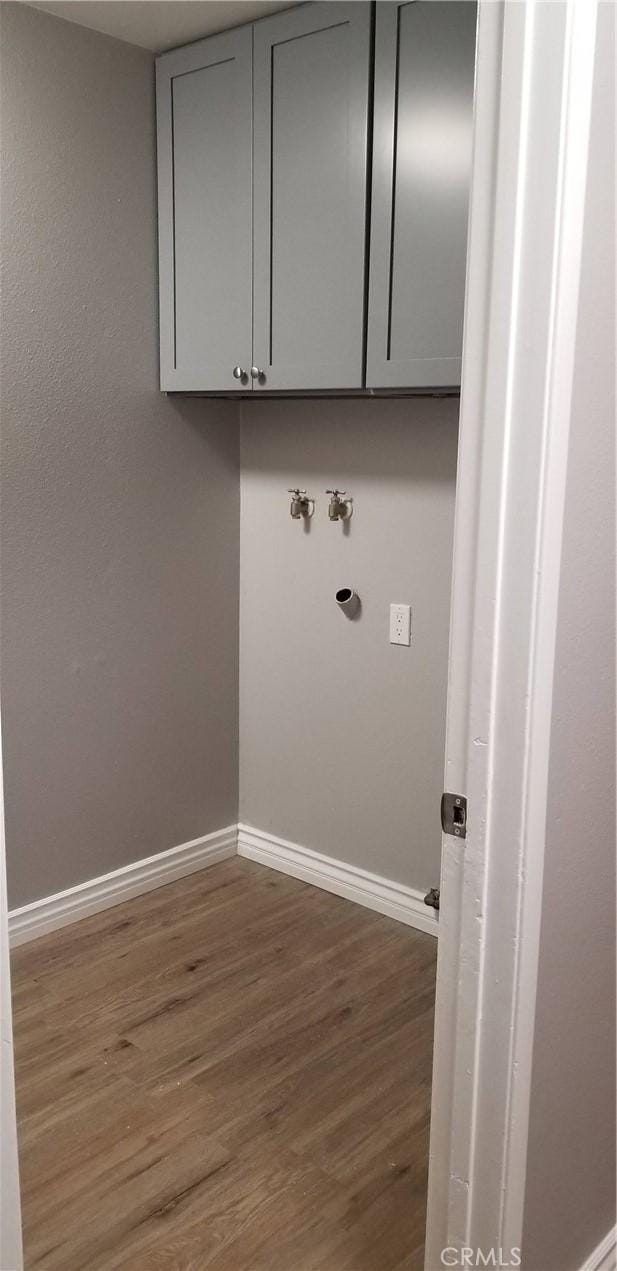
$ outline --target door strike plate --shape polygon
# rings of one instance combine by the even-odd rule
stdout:
[[[450,793],[443,793],[441,801],[441,824],[444,833],[462,838],[466,838],[467,810],[467,801],[466,797]]]

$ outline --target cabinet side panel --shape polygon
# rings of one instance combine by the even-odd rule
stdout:
[[[158,243],[160,386],[164,390],[175,369],[175,316],[174,283],[173,216],[173,167],[171,101],[171,80],[161,60],[156,63],[157,160],[158,180]]]

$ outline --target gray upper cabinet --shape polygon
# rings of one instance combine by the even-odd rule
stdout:
[[[460,381],[474,77],[476,14],[475,0],[318,0],[162,55],[157,62],[160,285],[161,386],[167,390],[232,393],[455,388]]]
[[[157,60],[161,385],[162,389],[225,392],[249,384],[252,348],[252,30],[249,25],[165,54]],[[243,368],[244,380],[234,378],[235,367]]]
[[[469,0],[411,0],[405,4],[388,0],[377,4],[375,48],[375,82],[369,304],[366,383],[368,387],[452,387],[460,383],[475,54],[476,6]]]
[[[287,11],[255,24],[254,30],[254,337],[255,389],[294,390],[361,388],[363,384],[368,113],[371,66],[371,4],[328,1]]]

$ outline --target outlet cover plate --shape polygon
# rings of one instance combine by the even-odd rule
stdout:
[[[411,606],[408,604],[390,604],[390,613],[389,638],[391,644],[409,646],[411,642]]]

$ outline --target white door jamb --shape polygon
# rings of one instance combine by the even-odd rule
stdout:
[[[479,2],[474,141],[454,560],[445,789],[468,796],[467,840],[444,837],[426,1261],[428,1271],[443,1267],[443,1249],[503,1250],[504,1259],[521,1246],[544,850],[555,637],[595,46],[596,0]]]
[[[22,1271],[23,1264],[21,1232],[21,1216],[15,1095],[9,949],[7,911],[3,779],[0,735],[0,1268],[7,1271]]]

